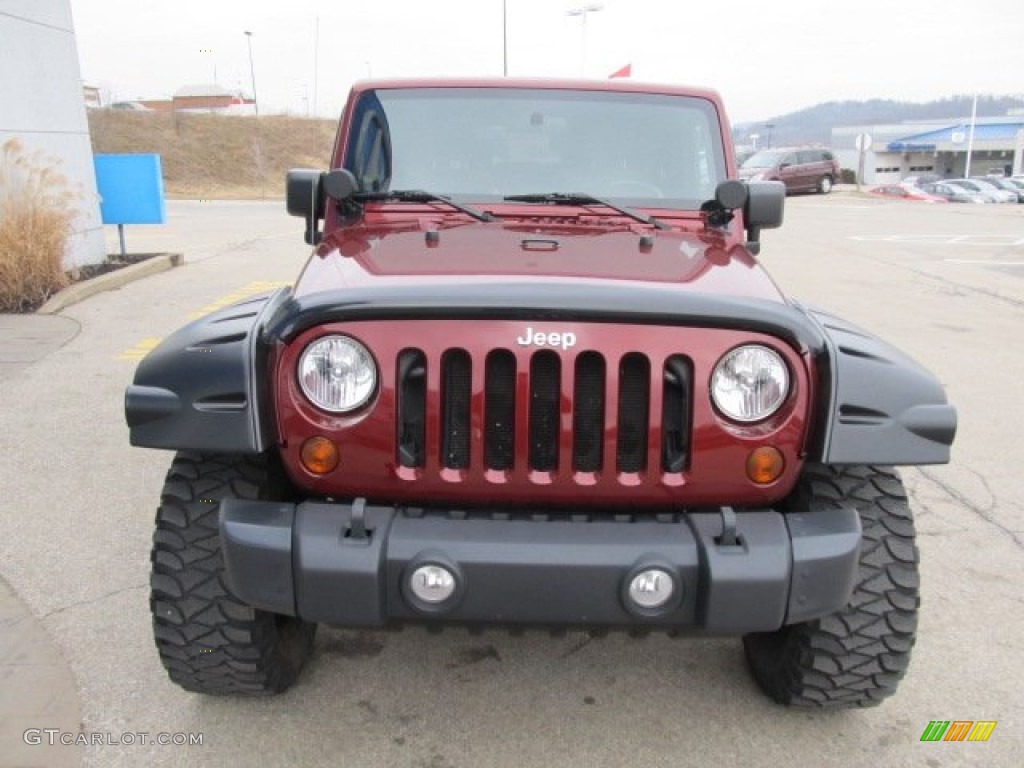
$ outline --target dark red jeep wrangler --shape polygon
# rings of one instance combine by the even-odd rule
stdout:
[[[140,364],[125,399],[132,444],[178,451],[164,487],[154,538],[151,602],[157,646],[171,678],[186,689],[210,693],[270,694],[291,685],[311,651],[317,622],[346,627],[383,627],[415,622],[739,635],[755,678],[770,696],[788,705],[872,705],[894,691],[908,664],[919,602],[912,514],[894,465],[947,462],[957,418],[934,377],[865,331],[784,297],[756,261],[760,230],[781,225],[785,192],[778,182],[738,182],[727,119],[715,92],[631,83],[500,80],[372,82],[356,85],[344,110],[330,171],[293,170],[287,180],[287,210],[305,219],[306,241],[316,247],[293,287],[216,312],[174,333]]]

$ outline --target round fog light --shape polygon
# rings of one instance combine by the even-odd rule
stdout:
[[[675,591],[675,587],[672,577],[662,569],[651,568],[638,572],[629,583],[628,592],[629,598],[636,606],[646,609],[655,609],[663,606],[672,598]]]
[[[456,586],[456,581],[452,572],[439,564],[422,565],[414,570],[409,581],[409,588],[414,596],[425,603],[433,605],[445,602],[454,594]]]

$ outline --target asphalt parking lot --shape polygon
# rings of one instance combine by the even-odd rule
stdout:
[[[789,199],[784,228],[765,233],[762,259],[786,293],[830,310],[884,337],[938,374],[961,416],[952,465],[904,471],[917,514],[922,576],[922,607],[918,642],[908,675],[896,697],[874,710],[825,713],[782,709],[764,698],[747,675],[739,640],[646,638],[527,635],[406,632],[396,633],[320,630],[314,659],[294,689],[279,697],[258,701],[209,698],[183,692],[168,681],[153,647],[148,606],[148,561],[154,511],[170,454],[129,448],[122,412],[123,390],[144,350],[199,312],[296,276],[306,254],[299,221],[285,217],[283,203],[171,202],[166,227],[128,230],[130,249],[183,251],[187,265],[76,304],[61,314],[80,328],[63,347],[0,379],[5,460],[0,466],[0,575],[8,581],[65,657],[79,688],[83,732],[109,734],[201,734],[202,745],[98,744],[85,748],[85,765],[313,765],[422,767],[767,765],[874,766],[1018,766],[1024,741],[1024,503],[1024,479],[1015,452],[1023,448],[1024,206],[915,204],[840,194]],[[931,720],[996,720],[997,726],[985,743],[922,743],[919,738]],[[31,765],[53,764],[55,747],[40,745]]]

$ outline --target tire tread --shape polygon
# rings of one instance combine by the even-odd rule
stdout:
[[[834,467],[811,465],[805,468],[801,483],[791,500],[795,508],[812,511],[853,503],[860,514],[863,530],[858,580],[846,609],[817,620],[784,627],[775,632],[749,634],[743,639],[746,658],[756,681],[769,697],[785,705],[813,707],[872,707],[894,693],[907,669],[915,639],[919,603],[918,554],[911,511],[898,473],[888,468],[866,466]]]
[[[163,664],[173,682],[187,690],[210,694],[267,695],[283,691],[293,683],[312,649],[315,625],[252,608],[231,595],[224,583],[224,567],[219,538],[219,501],[224,498],[263,499],[274,493],[274,475],[265,457],[207,455],[179,452],[170,467],[158,511],[151,555],[152,566],[150,603],[156,645]]]

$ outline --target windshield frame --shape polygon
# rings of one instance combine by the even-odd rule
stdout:
[[[491,208],[508,204],[504,198],[525,193],[569,191],[610,200],[627,207],[695,213],[705,201],[714,197],[714,188],[729,175],[722,115],[717,100],[705,94],[573,87],[535,87],[520,85],[496,87],[492,85],[469,86],[441,84],[366,88],[356,95],[345,130],[345,145],[340,147],[341,165],[360,179],[362,192],[382,192],[392,188],[425,188],[458,202]],[[582,182],[547,186],[533,179],[516,184],[498,173],[501,186],[482,191],[447,188],[430,178],[402,178],[395,167],[400,161],[401,151],[394,147],[410,129],[393,127],[395,104],[404,99],[429,105],[430,100],[441,99],[435,110],[425,110],[430,118],[437,114],[437,133],[446,130],[441,124],[453,120],[443,112],[446,99],[450,103],[478,99],[485,105],[489,99],[502,104],[518,101],[538,105],[530,119],[549,110],[557,115],[560,107],[568,114],[578,105],[579,114],[594,105],[609,109],[619,120],[642,120],[654,109],[666,109],[677,121],[647,130],[662,134],[670,143],[678,141],[677,166],[693,168],[686,189],[692,194],[657,196],[655,187],[641,184],[614,192]],[[386,135],[378,144],[387,155],[387,159],[371,173],[366,173],[366,160],[374,154],[367,151],[367,124],[375,120],[377,130]],[[672,133],[677,126],[694,131],[694,139]],[[621,151],[644,151],[644,144],[634,141],[631,147],[623,144]],[[573,131],[565,130],[564,138],[575,139]],[[565,162],[563,167],[574,172],[576,167]],[[477,122],[471,126],[478,129],[484,124]],[[619,133],[616,146],[623,142]],[[659,166],[665,165],[658,154]],[[680,181],[675,189],[684,188]],[[669,171],[658,171],[667,177]]]

